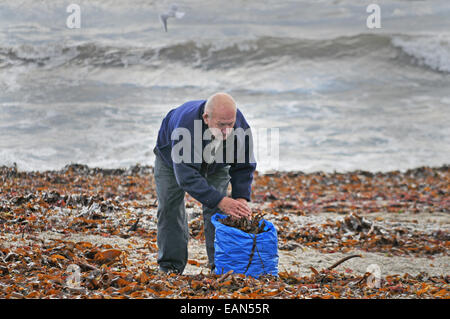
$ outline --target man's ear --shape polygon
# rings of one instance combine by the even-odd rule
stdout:
[[[208,122],[209,118],[207,113],[206,112],[202,114],[202,117],[205,123],[208,125]]]

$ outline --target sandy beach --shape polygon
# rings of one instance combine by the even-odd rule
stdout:
[[[276,226],[278,234],[279,277],[254,279],[235,273],[225,280],[207,270],[200,204],[187,195],[186,202],[190,230],[189,261],[183,275],[163,276],[157,272],[156,219],[157,204],[151,167],[138,165],[125,169],[99,169],[73,163],[58,171],[22,172],[13,167],[1,167],[0,172],[1,185],[0,200],[0,281],[2,298],[232,298],[446,298],[450,296],[449,283],[450,211],[449,192],[450,170],[448,166],[435,168],[423,167],[403,172],[372,173],[361,171],[333,173],[275,172],[255,175],[251,206],[254,213],[261,213]],[[370,287],[368,265],[376,265],[380,271],[380,287]],[[76,288],[66,286],[71,274],[67,268],[73,264],[81,268]],[[354,254],[362,256],[344,262],[331,270],[326,269],[341,259]]]

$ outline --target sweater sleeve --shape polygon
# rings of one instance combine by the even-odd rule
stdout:
[[[244,164],[239,164],[231,165],[229,173],[231,177],[232,193],[232,198],[236,199],[237,198],[244,198],[248,201],[250,201],[251,195],[251,186],[253,179],[253,173],[256,168],[256,164],[246,163],[242,163]]]
[[[256,168],[256,162],[254,158],[253,147],[253,141],[251,129],[242,114],[238,112],[241,118],[241,127],[250,134],[248,136],[245,134],[236,140],[237,146],[235,150],[234,161],[231,165],[229,173],[231,177],[232,193],[232,198],[244,198],[249,202],[251,199],[251,186],[253,179],[253,175]],[[244,161],[240,160],[243,154],[245,156]]]
[[[188,193],[194,198],[209,208],[215,208],[219,203],[225,196],[220,192],[213,186],[209,185],[204,177],[200,174],[199,170],[200,164],[189,164],[183,163],[175,164],[174,162],[174,169],[175,175],[177,182],[182,189]]]

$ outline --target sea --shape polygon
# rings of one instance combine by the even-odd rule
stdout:
[[[271,0],[191,0],[187,1],[117,0],[2,0],[0,4],[0,165],[15,166],[22,171],[58,170],[69,164],[77,163],[99,168],[125,168],[135,165],[154,165],[153,149],[162,119],[168,111],[190,100],[205,99],[217,91],[231,94],[253,130],[268,138],[258,138],[256,157],[258,171],[346,172],[356,170],[379,172],[395,170],[403,171],[422,166],[442,166],[450,163],[450,0],[301,0],[293,1]],[[159,16],[170,11],[175,4],[179,16],[168,18],[166,32]]]

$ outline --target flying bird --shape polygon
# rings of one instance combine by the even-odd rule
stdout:
[[[165,32],[167,32],[167,22],[168,18],[173,17],[179,19],[180,19],[186,14],[183,12],[179,12],[176,4],[172,4],[169,11],[165,13],[160,14],[159,17],[162,24],[164,28]]]

